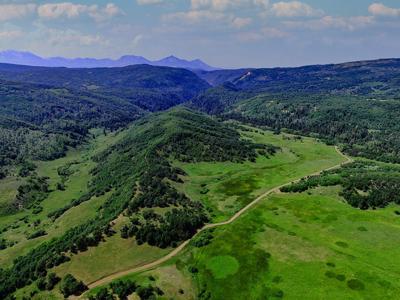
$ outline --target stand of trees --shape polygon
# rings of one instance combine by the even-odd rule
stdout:
[[[18,187],[18,192],[14,200],[10,204],[0,207],[0,215],[4,215],[14,213],[21,209],[30,208],[34,208],[33,213],[37,213],[41,211],[40,202],[47,198],[49,192],[48,179],[47,177],[41,177],[34,173],[33,173],[24,184]]]
[[[341,185],[343,188],[341,195],[348,203],[354,207],[362,209],[371,209],[382,208],[391,203],[400,204],[400,168],[395,165],[391,166],[380,165],[372,162],[357,162],[344,166],[342,168],[323,173],[322,175],[305,178],[297,183],[281,188],[281,192],[303,192],[309,189],[319,186],[326,186]]]
[[[67,274],[62,280],[60,286],[60,290],[66,299],[67,298],[72,295],[77,296],[78,296],[84,292],[87,288],[83,282],[78,280],[70,274]]]
[[[145,300],[156,299],[156,297],[164,295],[164,292],[159,288],[151,285],[145,286],[141,286],[130,280],[125,281],[119,280],[121,281],[112,282],[108,288],[106,287],[101,289],[94,295],[89,296],[89,300],[116,300],[117,295],[119,300],[127,300],[129,296],[135,293],[141,300]]]

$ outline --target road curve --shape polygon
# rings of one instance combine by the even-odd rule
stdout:
[[[87,285],[89,290],[109,283],[114,280],[132,273],[140,272],[145,271],[151,269],[160,265],[179,254],[188,244],[192,240],[194,236],[191,239],[187,240],[181,244],[167,255],[157,260],[147,264],[111,274],[92,282]],[[276,192],[279,192],[280,188],[302,180],[301,179],[294,180],[271,189],[259,196],[254,200],[246,206],[240,210],[228,220],[223,222],[208,224],[203,227],[204,228],[199,229],[196,235],[205,230],[222,226],[230,224],[240,217],[243,214],[256,204],[269,195]],[[342,166],[353,162],[354,160],[341,152],[338,147],[335,147],[336,151],[344,158],[345,158],[345,162],[339,164],[329,168],[327,168],[309,175],[307,176],[315,176],[321,174],[322,172],[331,170],[339,168]],[[304,178],[305,176],[301,177]]]

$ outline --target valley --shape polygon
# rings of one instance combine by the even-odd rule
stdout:
[[[253,69],[201,71],[142,65],[117,68],[77,69],[0,65],[0,233],[0,299],[6,299],[201,299],[393,299],[400,289],[396,279],[399,275],[398,257],[400,168],[398,164],[398,59],[347,64],[276,69]]]

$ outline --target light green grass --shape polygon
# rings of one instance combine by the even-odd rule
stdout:
[[[167,265],[162,267],[137,274],[128,275],[119,279],[124,281],[129,280],[133,281],[140,285],[144,286],[151,285],[159,287],[164,292],[163,296],[157,298],[157,300],[168,300],[172,299],[177,300],[192,300],[196,299],[196,291],[191,282],[190,276],[188,274],[177,269],[175,265]],[[88,296],[96,294],[102,287],[101,287],[88,291],[83,297],[85,300]],[[148,278],[153,277],[155,280],[153,281]],[[136,299],[134,294],[131,299]]]
[[[171,251],[171,249],[161,249],[157,247],[152,247],[147,244],[137,245],[135,239],[125,239],[121,238],[119,233],[107,238],[96,247],[89,248],[89,250],[70,256],[72,260],[53,269],[61,277],[68,273],[72,274],[87,284],[110,274],[127,269],[142,265],[155,260]],[[114,228],[117,232],[128,220],[124,217],[120,217],[115,222]]]
[[[10,176],[8,177],[0,180],[0,207],[4,205],[5,206],[10,203],[11,203],[17,194],[17,190],[20,185],[24,182],[24,179],[14,176]]]
[[[217,229],[212,243],[204,248],[196,249],[188,249],[181,259],[188,265],[195,265],[200,271],[195,277],[200,293],[202,289],[210,293],[212,299],[264,299],[268,297],[277,300],[283,293],[284,299],[395,299],[400,291],[400,252],[398,248],[400,241],[400,217],[393,212],[399,207],[393,206],[380,210],[362,211],[351,207],[338,196],[339,187],[317,188],[309,194],[275,194],[259,204],[255,208],[231,225]],[[240,266],[238,271],[230,276],[220,277],[208,268],[211,260],[223,256],[232,256],[237,260]]]
[[[186,184],[177,187],[193,199],[202,201],[207,207],[211,208],[214,222],[225,220],[261,194],[272,188],[282,184],[340,163],[344,160],[336,151],[334,147],[330,147],[311,138],[303,138],[302,141],[284,138],[289,135],[275,135],[268,131],[263,134],[259,132],[244,132],[243,136],[251,139],[257,143],[271,144],[281,147],[281,151],[269,158],[259,157],[256,163],[248,162],[241,164],[228,162],[220,163],[174,163],[188,174],[184,179]]]

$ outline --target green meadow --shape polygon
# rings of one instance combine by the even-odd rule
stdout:
[[[339,155],[333,147],[329,147],[311,138],[303,137],[299,139],[289,134],[275,135],[271,132],[252,129],[252,131],[245,131],[241,133],[244,138],[252,139],[255,143],[271,144],[281,148],[276,154],[267,158],[260,155],[256,162],[245,162],[241,164],[229,162],[219,163],[175,163],[188,174],[184,178],[185,184],[177,187],[191,198],[201,201],[210,209],[214,223],[225,220],[256,198],[270,189],[338,164],[343,161],[343,157]]]
[[[201,248],[189,247],[175,264],[185,270],[190,267],[195,267],[199,272],[192,275],[200,299],[350,299],[396,299],[400,289],[400,284],[398,280],[400,273],[400,254],[398,247],[400,240],[400,217],[394,212],[399,207],[393,206],[378,210],[364,211],[352,208],[338,196],[339,187],[319,188],[307,193],[295,194],[273,194],[232,224],[216,229],[211,244]]]
[[[88,284],[103,277],[116,272],[139,266],[152,261],[167,254],[172,249],[163,249],[156,247],[149,246],[148,244],[138,245],[134,239],[125,239],[121,238],[119,231],[122,226],[130,220],[128,218],[120,216],[114,223],[113,229],[118,233],[110,237],[106,237],[104,242],[100,243],[97,247],[92,247],[85,251],[71,256],[71,260],[53,269],[53,271],[61,277],[69,273],[73,275]]]

